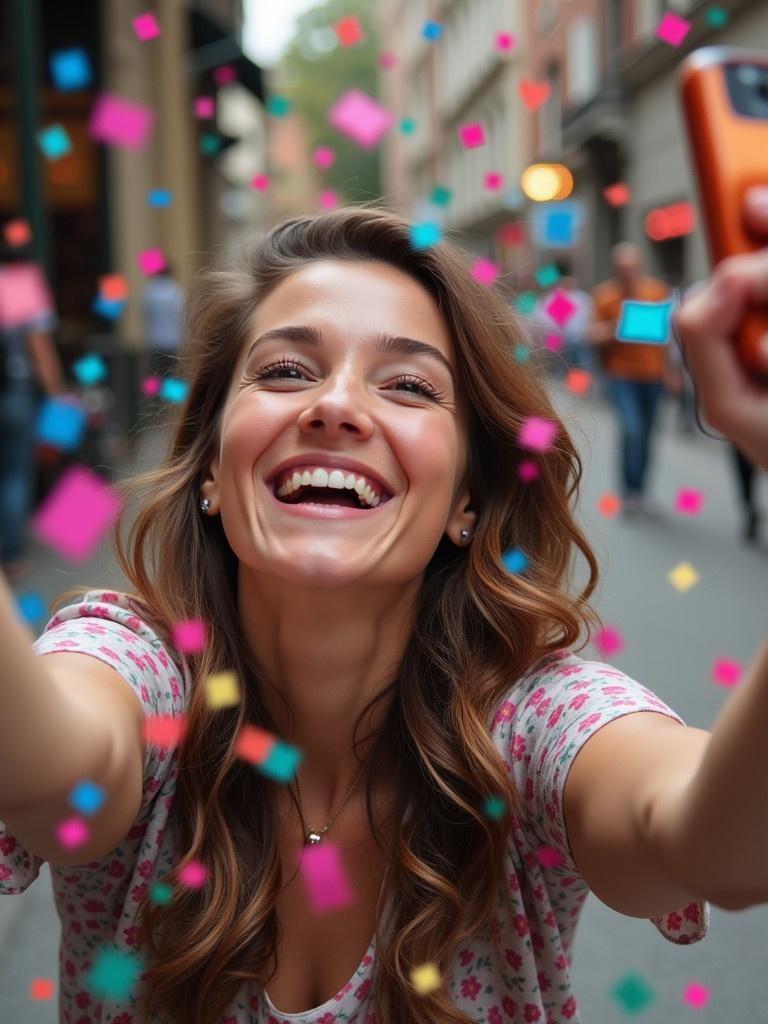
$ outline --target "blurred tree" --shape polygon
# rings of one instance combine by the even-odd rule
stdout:
[[[321,171],[323,181],[338,193],[344,203],[362,202],[381,196],[380,152],[378,147],[370,151],[364,150],[329,124],[326,114],[339,96],[349,88],[357,88],[378,100],[378,44],[373,0],[328,0],[303,14],[297,21],[297,33],[276,69],[273,90],[291,101],[307,126],[311,153],[317,146],[329,146],[336,152],[333,166]],[[339,44],[333,25],[350,14],[358,19],[365,37],[350,47]]]

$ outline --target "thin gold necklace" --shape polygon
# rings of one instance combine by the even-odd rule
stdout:
[[[312,828],[309,824],[304,816],[300,798],[298,774],[296,776],[296,784],[300,815],[306,830],[304,842],[304,845],[314,845],[319,843],[345,805],[360,777],[365,766],[365,763],[361,768],[337,812],[327,824],[319,831]]]

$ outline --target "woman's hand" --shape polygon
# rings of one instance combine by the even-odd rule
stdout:
[[[674,323],[685,354],[687,366],[695,384],[697,401],[708,422],[738,446],[748,458],[768,470],[768,382],[763,383],[750,376],[738,360],[735,342],[740,323],[750,306],[764,304],[768,307],[768,247],[752,253],[730,257],[720,262],[709,280],[674,313]],[[754,187],[745,195],[744,221],[755,235],[763,236],[768,246],[768,187]]]

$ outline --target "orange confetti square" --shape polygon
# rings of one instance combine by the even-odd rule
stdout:
[[[6,223],[3,229],[4,236],[6,241],[9,246],[16,247],[27,244],[31,239],[31,230],[28,222],[24,219],[19,218]]]
[[[186,717],[176,717],[168,715],[160,715],[147,717],[142,724],[142,736],[145,743],[164,748],[176,747],[183,737],[186,729]]]
[[[612,492],[608,492],[600,497],[597,502],[596,506],[601,515],[607,518],[611,518],[616,515],[622,506],[622,502],[618,496]]]
[[[237,756],[251,763],[260,764],[267,758],[276,741],[275,735],[266,730],[246,724],[239,732],[235,745],[235,752]]]
[[[100,293],[105,300],[109,301],[113,301],[125,299],[128,294],[127,284],[124,277],[118,273],[111,275],[104,275],[99,278],[99,287]]]
[[[341,46],[344,47],[352,46],[364,39],[364,33],[361,25],[357,17],[350,15],[341,19],[334,24],[334,30]]]
[[[581,396],[587,393],[591,388],[593,377],[588,371],[577,369],[570,369],[567,374],[565,383],[568,390],[575,395]]]
[[[623,182],[619,182],[607,187],[603,189],[603,194],[607,202],[614,207],[620,207],[626,205],[630,198],[630,190],[627,184]]]
[[[53,995],[53,981],[49,979],[35,978],[30,985],[30,999],[39,1001],[52,999]]]

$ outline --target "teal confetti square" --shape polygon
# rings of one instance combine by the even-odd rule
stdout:
[[[173,403],[180,403],[184,401],[186,397],[188,389],[188,382],[174,378],[168,377],[163,380],[159,393],[161,398]]]
[[[616,335],[617,340],[624,342],[666,344],[669,336],[670,319],[673,306],[673,300],[659,303],[623,300]]]
[[[143,969],[139,957],[135,954],[121,951],[114,947],[102,947],[95,956],[93,965],[87,976],[87,986],[92,994],[98,997],[120,1002],[129,998]]]
[[[102,805],[105,799],[105,791],[90,780],[82,780],[74,787],[69,796],[69,802],[71,806],[85,815],[89,816],[95,813]]]
[[[72,364],[72,368],[75,375],[80,383],[85,386],[92,385],[107,377],[108,371],[106,364],[100,355],[96,353],[90,353]]]
[[[611,989],[610,993],[615,1000],[626,1013],[630,1014],[642,1012],[652,1004],[656,998],[653,992],[640,975],[634,974],[628,974]]]
[[[149,888],[149,899],[151,903],[162,905],[166,905],[170,903],[173,895],[173,891],[171,887],[165,883],[158,881],[154,881]]]
[[[559,281],[561,276],[555,264],[549,264],[537,269],[535,275],[537,282],[541,288],[548,288],[555,284]]]
[[[412,135],[416,128],[416,122],[413,118],[408,117],[401,119],[399,125],[399,130],[404,135]]]
[[[728,22],[729,14],[723,7],[715,7],[710,7],[705,13],[705,21],[708,26],[712,28],[723,28]]]
[[[70,138],[63,126],[55,124],[39,132],[37,136],[40,147],[46,157],[50,160],[55,160],[67,155],[73,150]]]
[[[431,193],[430,202],[434,205],[444,207],[448,206],[452,198],[452,190],[442,186],[436,186]]]
[[[483,810],[485,816],[494,820],[499,820],[504,814],[507,806],[505,801],[499,796],[489,796],[484,803]]]
[[[514,351],[514,358],[516,362],[521,363],[527,362],[530,358],[531,352],[530,348],[524,344],[518,344]]]
[[[538,298],[535,292],[523,292],[517,297],[515,305],[517,309],[521,314],[526,316],[532,313],[536,306]]]
[[[441,239],[441,231],[440,227],[437,223],[429,221],[416,223],[411,225],[410,230],[410,238],[413,249],[422,249],[438,243]]]
[[[507,571],[514,575],[522,572],[528,567],[529,563],[528,559],[520,549],[516,548],[503,554],[502,559],[502,563]]]
[[[265,107],[267,114],[274,117],[285,117],[293,107],[293,103],[285,97],[276,94],[272,94],[267,100]]]
[[[24,621],[31,625],[36,625],[43,617],[46,613],[45,604],[41,595],[36,592],[29,591],[18,595],[16,600],[18,612]]]
[[[200,137],[199,144],[199,148],[203,155],[210,156],[214,155],[219,152],[223,144],[223,140],[221,136],[215,133],[205,133]]]
[[[303,756],[302,752],[297,748],[278,740],[271,749],[266,759],[256,766],[258,771],[280,782],[289,782],[293,779],[297,767]]]

